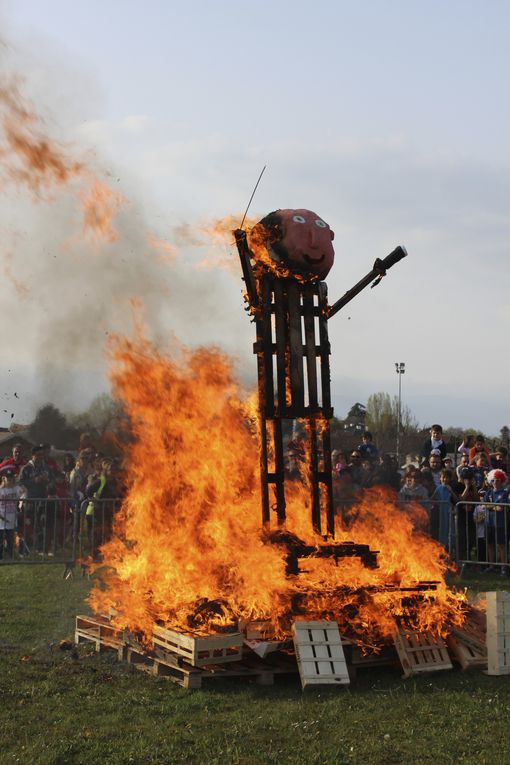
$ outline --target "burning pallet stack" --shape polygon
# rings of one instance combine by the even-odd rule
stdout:
[[[115,651],[119,659],[150,673],[167,677],[177,684],[190,689],[201,688],[204,681],[235,678],[248,679],[262,685],[272,685],[277,675],[300,675],[302,688],[349,684],[359,669],[381,666],[401,666],[405,678],[421,674],[452,669],[452,659],[463,669],[478,668],[487,670],[488,674],[510,674],[510,592],[487,593],[487,616],[481,608],[469,607],[463,627],[453,628],[446,642],[429,632],[416,632],[396,622],[393,643],[382,646],[379,652],[366,653],[356,644],[341,636],[336,622],[296,620],[286,641],[275,639],[271,622],[265,621],[239,622],[239,632],[213,635],[194,631],[175,630],[159,625],[154,626],[151,645],[143,644],[138,635],[116,628],[107,616],[76,616],[75,643],[90,642],[98,652],[106,650]]]

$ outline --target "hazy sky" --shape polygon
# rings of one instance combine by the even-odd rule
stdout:
[[[510,5],[504,2],[386,0],[367,2],[204,2],[83,0],[14,0],[0,4],[3,71],[23,74],[25,91],[42,115],[48,132],[87,155],[131,203],[122,223],[123,241],[98,258],[69,252],[73,218],[63,197],[40,204],[11,194],[5,201],[0,221],[16,273],[41,285],[20,301],[8,279],[0,286],[4,306],[4,367],[5,397],[18,385],[25,396],[27,409],[16,412],[18,420],[46,397],[66,394],[69,407],[101,389],[103,377],[87,347],[77,361],[75,339],[60,328],[72,326],[99,352],[106,334],[119,327],[116,317],[94,296],[126,294],[138,284],[156,334],[174,333],[188,343],[215,342],[237,356],[241,376],[250,380],[256,371],[251,351],[253,328],[242,310],[239,276],[190,267],[199,256],[179,242],[178,231],[192,232],[208,220],[243,211],[262,166],[268,165],[250,212],[259,217],[279,207],[304,207],[317,211],[335,230],[336,261],[327,283],[332,303],[399,243],[410,251],[376,289],[366,291],[331,321],[332,383],[337,416],[375,391],[398,392],[394,361],[406,362],[402,398],[421,423],[474,427],[492,435],[510,421],[507,388],[510,360],[506,344],[510,323],[509,267],[510,227],[510,102],[508,98]],[[147,228],[178,245],[179,263],[146,267],[142,238]],[[49,339],[40,323],[47,312],[54,319]],[[235,262],[235,252],[224,245],[224,256]],[[54,349],[61,340],[67,365]]]

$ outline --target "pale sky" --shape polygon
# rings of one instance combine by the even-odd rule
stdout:
[[[336,262],[327,280],[332,303],[398,244],[406,245],[410,256],[395,267],[375,290],[367,290],[330,322],[333,399],[337,417],[375,391],[398,392],[394,362],[404,360],[403,399],[421,423],[471,427],[493,434],[510,421],[506,381],[510,371],[506,342],[510,324],[509,266],[510,228],[510,103],[508,97],[510,6],[504,2],[383,0],[368,2],[213,2],[15,0],[0,3],[3,72],[23,74],[25,92],[43,116],[48,133],[86,153],[133,205],[123,222],[125,267],[119,253],[84,261],[77,271],[67,257],[73,219],[64,199],[39,204],[11,195],[4,205],[0,223],[8,235],[12,263],[20,277],[39,285],[20,305],[8,281],[0,285],[4,307],[4,365],[13,370],[1,378],[10,407],[13,386],[20,388],[27,405],[15,414],[25,418],[43,399],[67,392],[66,406],[78,406],[105,384],[86,345],[79,364],[70,350],[65,364],[55,350],[59,343],[71,350],[77,343],[62,327],[72,327],[97,350],[118,323],[112,311],[94,314],[100,284],[115,294],[119,277],[122,295],[138,283],[157,334],[173,333],[187,343],[216,343],[236,355],[242,379],[254,379],[253,329],[242,309],[239,277],[188,268],[186,247],[180,246],[178,266],[168,267],[165,285],[155,269],[142,278],[145,266],[140,251],[143,229],[176,243],[175,229],[183,225],[191,232],[208,220],[243,211],[262,166],[268,165],[250,212],[259,217],[277,208],[302,207],[316,211],[335,231]],[[39,323],[41,313],[58,322],[47,339]],[[235,261],[236,253],[224,245],[224,256]],[[85,330],[81,313],[94,319]]]

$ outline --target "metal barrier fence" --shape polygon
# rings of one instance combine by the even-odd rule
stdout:
[[[86,499],[81,504],[70,498],[53,497],[51,498],[32,498],[12,501],[12,507],[7,506],[0,518],[0,564],[25,563],[56,563],[61,562],[71,566],[77,560],[97,557],[99,547],[110,537],[114,513],[120,507],[121,499]]]
[[[501,569],[502,575],[506,574],[508,563],[508,549],[510,521],[510,503],[491,503],[480,501],[478,502],[458,502],[452,512],[452,546],[457,564],[463,568],[468,565],[483,566],[494,570]]]
[[[97,557],[99,548],[111,535],[113,517],[122,502],[121,498],[85,500],[80,504],[71,498],[31,498],[12,502],[13,507],[5,512],[4,518],[0,517],[0,565],[16,563],[64,563],[69,567],[79,560]],[[442,540],[450,555],[461,568],[469,565],[506,569],[508,562],[508,549],[510,522],[510,504],[460,501],[451,510],[446,540]],[[403,510],[410,505],[421,505],[428,515],[428,528],[422,528],[434,538],[440,539],[439,503],[428,499],[418,500],[395,500],[395,504]],[[357,517],[356,500],[346,498],[335,503],[336,516],[349,526]]]
[[[510,526],[510,503],[497,503],[460,501],[445,512],[440,501],[428,498],[416,499],[405,500],[399,499],[393,502],[404,512],[408,506],[420,505],[427,514],[427,524],[421,530],[426,532],[433,538],[441,542],[451,557],[462,571],[468,566],[499,570],[505,576],[509,561],[508,549]],[[349,523],[356,519],[356,501],[351,499],[336,500],[336,514]]]

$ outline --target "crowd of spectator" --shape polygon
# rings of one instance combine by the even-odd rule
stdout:
[[[394,458],[387,455],[379,455],[370,432],[365,433],[359,446],[348,453],[340,451],[333,452],[333,470],[335,507],[345,522],[349,523],[349,509],[360,490],[377,486],[386,486],[397,491],[399,501],[404,508],[407,503],[418,503],[426,512],[427,532],[444,546],[449,554],[465,564],[486,562],[485,571],[494,571],[497,563],[502,577],[507,575],[508,548],[510,519],[509,506],[508,451],[502,444],[491,454],[482,435],[467,435],[452,457],[444,440],[442,426],[434,424],[420,454],[413,458],[409,456],[403,466],[398,466]]]
[[[47,443],[32,446],[29,454],[25,454],[21,443],[13,445],[11,456],[0,461],[0,559],[5,555],[11,559],[16,552],[20,555],[28,555],[31,548],[36,552],[51,556],[57,540],[63,545],[66,527],[79,531],[81,524],[85,527],[92,547],[96,547],[96,538],[101,524],[101,537],[105,536],[105,523],[111,523],[111,512],[105,522],[104,502],[120,497],[123,490],[120,466],[116,460],[96,451],[87,434],[83,434],[76,457],[71,453],[67,453],[59,460],[51,456],[51,447]],[[98,519],[98,506],[102,509],[100,525]]]
[[[360,489],[381,485],[385,485],[397,490],[400,503],[418,502],[427,512],[427,532],[445,547],[452,556],[466,564],[473,562],[485,562],[487,572],[493,572],[497,562],[502,577],[507,575],[508,549],[510,517],[509,507],[508,450],[502,444],[491,454],[482,435],[467,435],[452,457],[444,440],[441,425],[434,424],[419,456],[407,458],[406,464],[399,468],[391,457],[379,457],[370,433],[365,433],[362,443],[349,454],[338,452],[333,453],[335,499],[337,508],[347,507]]]

